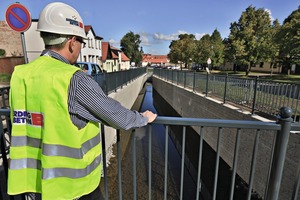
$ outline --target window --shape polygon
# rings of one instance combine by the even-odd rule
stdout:
[[[264,64],[264,62],[261,62],[259,66],[261,68],[263,68]]]

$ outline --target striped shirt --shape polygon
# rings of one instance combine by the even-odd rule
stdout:
[[[69,89],[68,103],[68,107],[71,119],[75,126],[76,126],[80,129],[86,125],[88,121],[101,122],[114,128],[128,130],[128,129],[141,127],[147,125],[148,119],[139,113],[140,112],[130,110],[124,107],[117,101],[107,96],[95,80],[82,71],[77,71],[71,79]],[[70,65],[69,61],[57,53],[49,50],[45,50],[41,55],[47,55],[66,63]]]

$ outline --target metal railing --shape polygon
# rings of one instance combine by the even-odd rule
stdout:
[[[196,92],[205,94],[206,96],[217,97],[224,103],[230,102],[249,108],[252,114],[260,112],[273,116],[277,116],[279,108],[286,106],[294,110],[292,116],[294,122],[300,122],[300,84],[288,83],[283,83],[272,81],[260,80],[259,77],[253,78],[237,78],[239,77],[225,75],[205,74],[189,71],[158,69],[154,69],[154,75],[178,85]]]
[[[211,119],[189,118],[165,117],[158,117],[148,128],[148,160],[137,160],[135,144],[136,144],[136,138],[132,136],[133,165],[133,179],[132,183],[133,187],[133,199],[137,199],[137,176],[136,163],[143,162],[148,164],[147,173],[148,179],[147,185],[148,189],[148,199],[157,199],[157,197],[152,196],[154,183],[152,178],[156,175],[152,168],[153,164],[153,158],[155,155],[152,142],[152,137],[158,132],[153,132],[154,125],[163,125],[166,127],[165,132],[165,139],[164,143],[165,147],[164,166],[163,183],[163,190],[159,190],[162,194],[160,199],[168,199],[168,154],[168,139],[170,136],[170,127],[175,125],[182,127],[182,132],[180,142],[180,153],[181,155],[180,186],[178,193],[179,199],[183,199],[183,195],[184,187],[190,187],[184,184],[184,167],[187,163],[186,144],[186,139],[189,133],[186,128],[192,126],[197,130],[199,137],[199,146],[195,147],[199,149],[198,162],[196,176],[196,184],[195,199],[202,199],[203,186],[202,183],[203,176],[202,167],[205,160],[203,160],[203,143],[206,136],[215,134],[216,138],[215,150],[216,150],[214,174],[211,178],[213,185],[210,190],[211,197],[208,199],[220,199],[224,194],[218,192],[218,182],[223,178],[219,176],[219,165],[222,153],[223,146],[222,141],[227,134],[225,130],[230,129],[235,133],[235,147],[232,153],[233,157],[231,168],[231,180],[226,184],[230,185],[230,193],[228,197],[223,198],[233,200],[237,189],[235,182],[240,169],[240,155],[244,145],[243,137],[244,131],[248,130],[250,134],[254,139],[252,155],[248,159],[252,157],[251,161],[247,169],[250,169],[249,174],[247,198],[244,199],[250,199],[254,189],[254,184],[256,177],[256,169],[260,166],[256,165],[259,161],[257,156],[260,151],[261,144],[260,139],[266,134],[265,130],[269,132],[274,136],[274,141],[270,144],[272,149],[268,166],[268,171],[263,172],[267,177],[266,185],[263,192],[260,193],[264,200],[275,200],[280,199],[281,195],[280,191],[282,182],[283,169],[286,162],[286,156],[288,148],[288,143],[291,137],[296,131],[300,131],[300,125],[297,123],[293,123],[291,118],[292,110],[288,108],[281,108],[277,123],[273,122],[246,121],[242,120],[229,120]],[[10,132],[11,128],[9,121],[9,110],[0,109],[0,115],[3,121],[0,124],[0,141],[3,164],[2,167],[4,172],[1,178],[1,199],[16,199],[22,197],[10,197],[2,191],[6,187],[7,173],[8,164],[7,159]],[[114,199],[118,198],[122,200],[125,195],[122,190],[123,182],[121,174],[122,169],[120,151],[120,134],[117,129],[118,191],[114,188],[108,188],[107,168],[104,164],[104,181],[105,199],[109,199],[108,190],[113,189]],[[298,162],[298,171],[289,181],[293,186],[292,194],[288,194],[290,200],[295,200],[299,199],[300,172],[300,159]],[[105,143],[103,145],[103,162],[106,163]],[[102,138],[105,138],[104,129],[102,124]],[[299,159],[299,153],[296,157]],[[104,143],[105,139],[101,139]]]
[[[9,91],[10,87],[0,87],[0,99],[1,97],[0,104],[0,108],[4,109],[5,108],[9,108]]]
[[[93,76],[95,80],[100,86],[106,94],[108,94],[112,92],[116,92],[116,90],[121,88],[140,76],[146,73],[146,68],[144,67],[139,67],[141,68],[137,68],[128,70],[112,72],[108,73],[98,74],[93,75]]]

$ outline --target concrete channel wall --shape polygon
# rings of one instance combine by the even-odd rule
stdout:
[[[129,109],[131,109],[145,83],[147,79],[147,74],[144,74],[126,85],[119,89],[115,92],[109,94],[108,96],[118,101],[125,107]],[[116,142],[116,129],[106,126],[105,127],[105,141],[106,145],[107,161],[107,165],[109,165],[109,161],[110,159],[113,155],[113,146]]]
[[[173,84],[160,79],[154,76],[152,82],[154,90],[171,105],[178,114],[183,117],[201,118],[220,119],[269,121],[269,120],[256,116],[252,116],[250,112],[245,112],[233,106],[228,105],[216,100],[209,98],[202,94],[198,94]],[[258,151],[253,188],[262,198],[264,194],[267,182],[269,165],[271,156],[272,144],[274,139],[275,131],[270,131],[262,130],[260,134]],[[300,136],[297,134],[290,134],[290,138],[281,186],[280,195],[279,199],[291,199],[293,192],[299,159],[300,145]],[[252,130],[242,130],[241,135],[241,139],[238,157],[238,166],[237,172],[241,178],[242,177],[245,182],[249,183],[249,178],[256,131]],[[237,130],[232,130],[224,128],[222,129],[220,157],[231,167],[233,162],[234,151],[236,138],[236,134]],[[218,130],[215,128],[205,127],[204,139],[216,152],[217,144]],[[199,126],[195,131],[199,133]]]

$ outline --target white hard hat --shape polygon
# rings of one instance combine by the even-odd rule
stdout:
[[[82,19],[77,11],[72,7],[66,4],[59,2],[55,2],[49,4],[44,8],[40,14],[38,23],[37,27],[37,31],[44,32],[59,34],[64,35],[78,36],[84,39],[87,39]],[[60,43],[56,41],[56,42],[52,41],[52,43]]]

